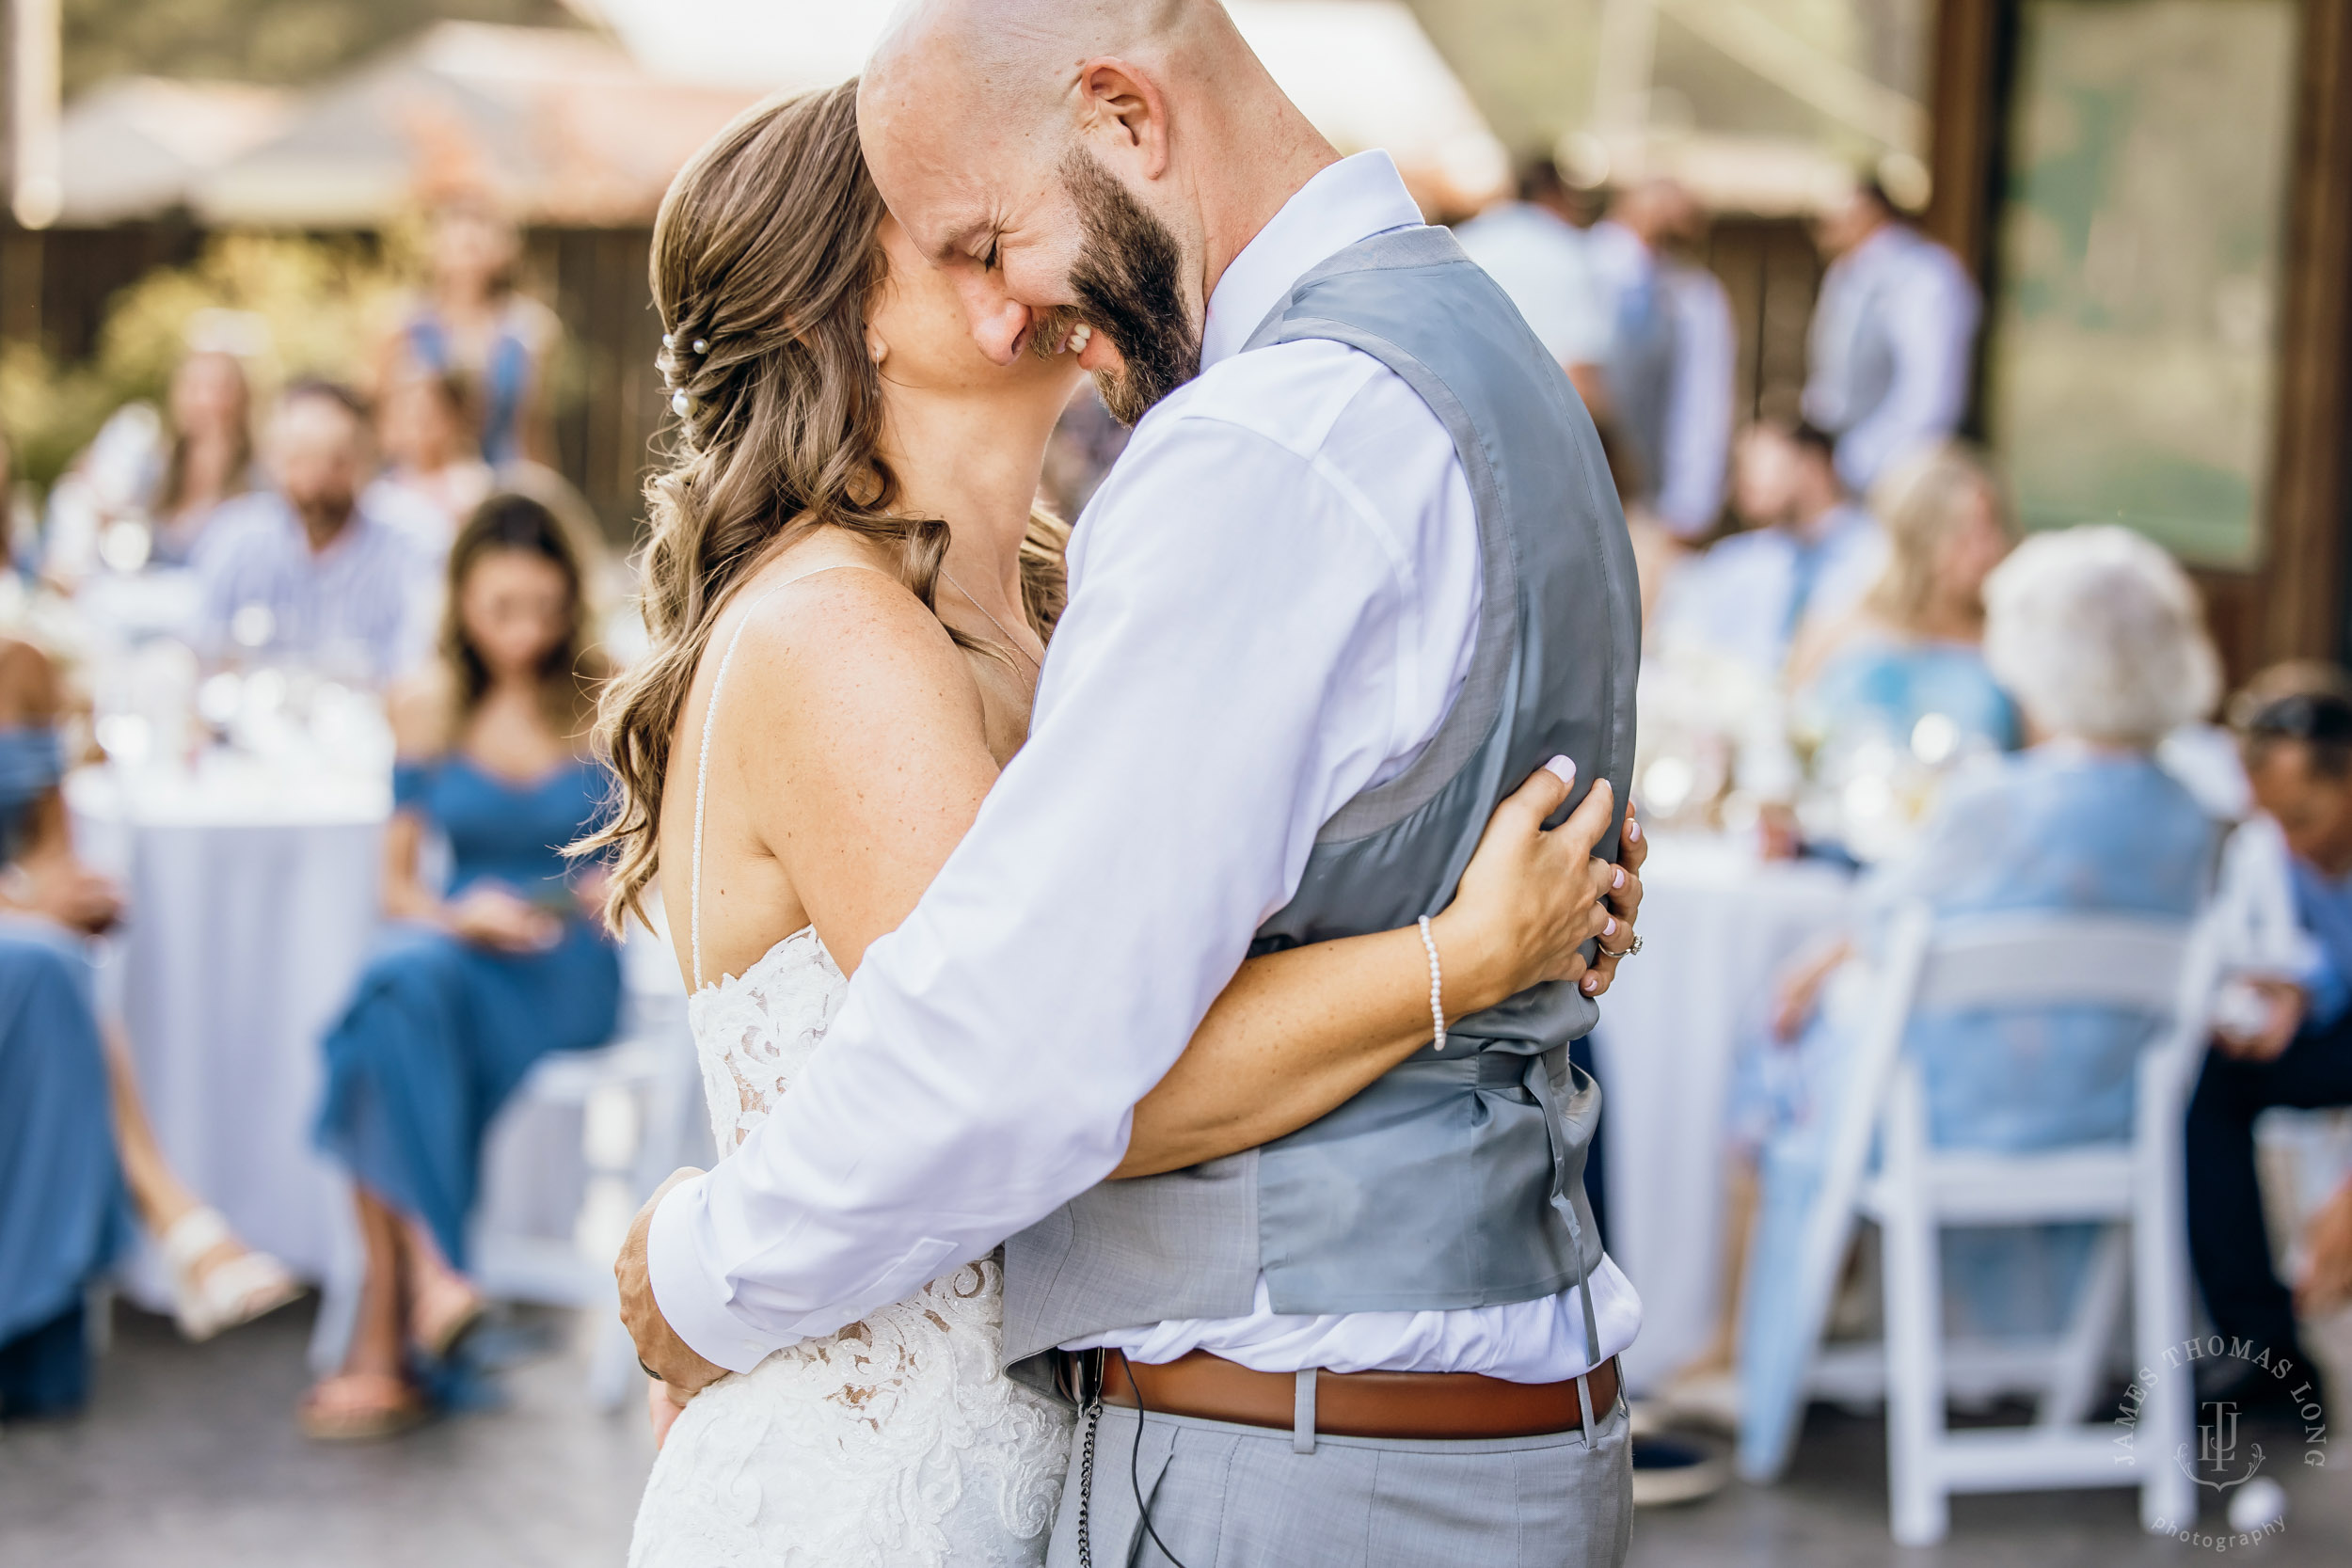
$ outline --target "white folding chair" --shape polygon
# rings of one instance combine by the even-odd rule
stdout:
[[[1810,1389],[1851,1400],[1883,1389],[1886,1401],[1893,1536],[1906,1545],[1943,1540],[1953,1493],[2137,1485],[2144,1527],[2173,1529],[2195,1513],[2194,1484],[2173,1460],[2192,1433],[2193,1395],[2187,1371],[2178,1369],[2142,1387],[2129,1465],[2121,1465],[2114,1423],[2086,1424],[2127,1292],[2133,1308],[2135,1366],[2156,1369],[2190,1333],[2181,1123],[2202,1053],[2217,967],[2213,944],[2187,924],[2119,916],[2015,916],[1937,928],[1922,908],[1898,917],[1848,1098],[1830,1132],[1822,1182],[1799,1248],[1800,1313],[1817,1347],[1858,1215],[1881,1226],[1884,1343],[1818,1354]],[[2020,1154],[1937,1148],[1930,1143],[1921,1077],[1901,1044],[1915,1013],[2106,1006],[2160,1021],[2139,1061],[2132,1141]],[[2105,1226],[2071,1323],[2046,1344],[1947,1345],[1942,1332],[1939,1230],[1947,1227],[2030,1226],[2088,1221]],[[1947,1421],[1947,1400],[2021,1390],[2040,1396],[2033,1425],[1952,1431]],[[1786,1439],[1780,1451],[1741,1455],[1751,1479],[1771,1479],[1787,1462]]]

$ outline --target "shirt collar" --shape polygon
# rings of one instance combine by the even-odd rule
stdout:
[[[1857,267],[1867,267],[1903,248],[1910,232],[1899,223],[1889,219],[1854,247],[1850,257]]]
[[[298,560],[322,565],[359,549],[374,527],[364,499],[356,498],[353,510],[344,526],[322,551],[314,549],[303,521],[293,506],[281,496],[272,492],[283,542]]]
[[[1239,352],[1264,318],[1306,273],[1344,247],[1375,235],[1422,224],[1422,218],[1388,152],[1374,150],[1353,155],[1321,170],[1295,193],[1227,266],[1210,298],[1203,328],[1201,361],[1204,370]]]

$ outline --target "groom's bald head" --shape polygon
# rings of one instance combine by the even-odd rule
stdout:
[[[1165,64],[1172,53],[1194,53],[1219,32],[1239,42],[1230,19],[1217,0],[910,0],[899,8],[867,66],[865,82],[868,87],[914,82],[970,94],[1004,108],[1039,104],[1087,58],[1106,55]]]
[[[977,341],[1001,362],[1026,347],[1055,350],[1081,322],[1097,329],[1086,360],[1117,410],[1132,418],[1193,372],[1207,294],[1227,261],[1314,169],[1336,156],[1279,90],[1216,0],[912,0],[897,16],[861,82],[858,119],[868,165],[894,214],[921,249],[957,275]]]

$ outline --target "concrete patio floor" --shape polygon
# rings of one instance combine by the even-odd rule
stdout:
[[[652,1449],[637,1412],[609,1418],[590,1408],[574,1323],[557,1314],[532,1320],[552,1349],[502,1375],[503,1407],[445,1419],[393,1443],[334,1449],[304,1442],[291,1415],[304,1384],[309,1309],[299,1307],[205,1347],[183,1345],[164,1321],[121,1308],[92,1410],[73,1421],[14,1424],[0,1435],[0,1566],[22,1568],[597,1568],[624,1561],[631,1517]],[[1703,1503],[1640,1515],[1632,1568],[1997,1568],[2031,1564],[2081,1568],[2199,1562],[2206,1551],[2139,1534],[2129,1491],[1968,1497],[1956,1503],[1951,1541],[1934,1549],[1898,1549],[1886,1537],[1883,1433],[1880,1422],[1816,1409],[1789,1481],[1772,1490],[1737,1486]],[[2280,1465],[2294,1505],[2283,1534],[2238,1553],[2283,1568],[2352,1563],[2352,1490],[2342,1466],[2314,1471]]]

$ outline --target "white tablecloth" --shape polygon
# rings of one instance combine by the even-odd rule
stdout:
[[[310,1144],[323,1074],[319,1038],[346,999],[378,926],[381,836],[390,805],[387,784],[326,777],[293,782],[220,769],[197,778],[131,780],[107,769],[88,769],[68,780],[68,797],[82,854],[128,886],[131,916],[102,958],[102,992],[126,1022],[148,1109],[164,1149],[189,1186],[220,1209],[246,1238],[312,1279],[324,1276],[348,1226],[341,1180]],[[149,1260],[131,1272],[133,1293],[160,1306],[160,1277]]]
[[[1850,897],[1850,879],[1820,863],[1761,863],[1741,843],[1663,833],[1656,838],[1645,876],[1643,955],[1620,967],[1593,1042],[1604,1095],[1611,1254],[1643,1297],[1644,1327],[1626,1363],[1630,1382],[1646,1392],[1708,1346],[1718,1320],[1721,1282],[1724,1127],[1735,1058],[1740,1040],[1760,1031],[1774,972],[1817,934],[1838,927]]]

